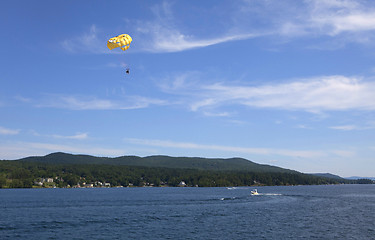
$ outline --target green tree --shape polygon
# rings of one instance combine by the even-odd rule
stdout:
[[[0,188],[4,188],[6,184],[6,179],[4,175],[0,174]]]

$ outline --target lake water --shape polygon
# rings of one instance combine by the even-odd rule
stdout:
[[[225,188],[118,188],[84,189],[0,189],[0,239],[131,239],[303,239],[375,239],[375,185],[335,185],[333,186],[299,186],[277,187],[258,187],[259,196],[251,196],[249,187],[229,189]]]

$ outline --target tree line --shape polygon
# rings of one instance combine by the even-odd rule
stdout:
[[[42,179],[49,178],[53,178],[53,185],[57,187],[71,187],[85,184],[104,183],[108,183],[112,186],[136,186],[140,187],[145,186],[169,186],[173,187],[178,186],[181,181],[185,182],[187,186],[212,187],[247,186],[260,185],[316,185],[327,184],[350,183],[357,183],[354,180],[334,179],[319,177],[311,175],[299,173],[271,172],[273,173],[261,172],[237,171],[212,171],[189,169],[153,168],[129,166],[99,165],[71,165],[49,164],[15,161],[6,161],[4,160],[0,162],[0,188],[28,188],[37,187],[36,183]]]

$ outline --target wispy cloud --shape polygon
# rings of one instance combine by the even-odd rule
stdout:
[[[42,134],[34,130],[29,130],[28,133],[35,137],[42,137],[51,138],[60,139],[77,140],[85,140],[89,138],[88,133],[77,133],[73,135],[69,135],[53,134]]]
[[[201,48],[223,43],[233,41],[249,39],[265,35],[265,33],[257,31],[234,31],[230,29],[225,30],[213,37],[209,37],[185,32],[182,30],[183,26],[179,27],[175,25],[176,19],[173,13],[173,9],[171,4],[165,1],[161,5],[153,6],[154,18],[150,20],[137,21],[136,33],[140,35],[139,40],[142,50],[152,52],[178,52],[197,48]],[[211,32],[206,32],[206,34],[214,34]]]
[[[251,19],[255,19],[274,36],[294,37],[311,37],[315,39],[320,36],[326,36],[338,38],[344,37],[345,41],[352,41],[363,42],[364,38],[374,37],[375,23],[375,5],[367,1],[347,0],[306,0],[297,2],[293,1],[282,1],[270,4],[270,1],[243,1],[243,5],[240,7],[241,13],[238,18],[243,19],[248,16]],[[249,29],[249,25],[244,20],[242,30]],[[351,37],[340,36],[348,33]]]
[[[65,40],[61,42],[61,46],[66,50],[69,52],[74,53],[81,52],[94,53],[101,54],[110,53],[106,47],[106,40],[108,40],[103,37],[105,36],[100,35],[97,26],[93,24],[89,29],[88,31],[81,34],[77,36],[74,36]]]
[[[230,34],[219,36],[215,38],[210,38],[204,39],[181,33],[178,29],[173,28],[165,26],[161,24],[150,23],[147,32],[150,38],[150,43],[144,44],[143,49],[144,51],[155,52],[178,52],[197,48],[201,48],[232,41],[241,40],[258,37],[260,35],[254,33],[234,34],[230,35]]]
[[[0,126],[0,135],[15,135],[19,134],[20,130],[18,129],[11,129],[3,127]]]
[[[183,30],[185,26],[177,26],[174,24],[175,20],[180,18],[174,16],[173,11],[173,6],[165,2],[158,6],[154,7],[155,18],[147,21],[139,21],[137,27],[137,32],[143,35],[140,45],[143,45],[144,50],[154,52],[177,52],[197,48],[206,47],[227,42],[250,39],[268,37],[285,40],[285,38],[289,38],[289,40],[301,38],[313,38],[316,43],[317,37],[330,37],[333,41],[368,43],[375,37],[375,5],[352,0],[307,0],[302,2],[288,1],[273,2],[265,1],[248,1],[236,2],[237,7],[226,11],[226,19],[231,22],[230,26],[225,24],[221,26],[222,31],[216,34],[216,37],[207,37],[214,32],[206,32],[206,35],[190,33]],[[213,15],[213,19],[218,18],[217,24],[223,23],[218,19],[223,16],[219,14],[217,16]],[[148,39],[144,42],[143,43],[143,39]]]
[[[54,152],[66,152],[76,154],[88,154],[96,156],[116,157],[119,156],[124,155],[127,153],[124,149],[107,148],[92,146],[81,145],[81,146],[76,145],[62,144],[58,144],[38,142],[25,142],[1,142],[0,149],[1,159],[11,160],[31,156],[40,156],[48,154]]]
[[[332,153],[334,153],[336,156],[346,158],[351,158],[355,157],[356,153],[354,151],[346,150],[333,150]]]
[[[292,1],[280,1],[276,2],[264,1],[245,1],[235,2],[232,8],[227,7],[225,13],[226,22],[222,20],[224,13],[210,11],[210,19],[214,19],[217,24],[208,31],[198,32],[193,29],[201,29],[200,25],[195,26],[190,24],[203,24],[186,21],[174,13],[174,5],[166,1],[151,7],[153,14],[150,18],[127,20],[133,23],[127,26],[137,40],[136,51],[144,51],[157,53],[168,52],[179,52],[197,48],[201,48],[233,41],[270,37],[277,41],[290,41],[302,38],[309,38],[314,39],[314,43],[319,44],[319,41],[329,41],[340,42],[343,46],[346,42],[371,43],[375,36],[375,5],[368,2],[349,0],[307,0],[298,2]],[[61,46],[66,50],[73,53],[82,52],[101,54],[120,53],[115,51],[109,51],[103,43],[108,39],[97,25],[92,24],[87,31],[62,41]],[[329,37],[323,40],[319,40],[319,37]]]
[[[334,126],[330,127],[331,129],[340,130],[348,131],[353,130],[358,130],[359,128],[358,126],[354,125],[341,125],[339,126]]]
[[[54,95],[50,94],[52,95],[48,95],[46,99],[40,100],[41,101],[35,105],[38,107],[43,107],[60,108],[76,110],[120,110],[135,109],[146,108],[152,105],[163,105],[167,102],[163,100],[139,96],[130,96],[125,98],[119,99],[103,99],[95,97],[89,96],[60,95]]]
[[[264,108],[288,110],[298,110],[312,112],[316,112],[348,110],[366,110],[371,111],[375,110],[375,82],[356,77],[334,76],[324,76],[305,79],[295,79],[288,82],[258,85],[231,85],[223,83],[201,84],[185,87],[178,77],[179,84],[169,83],[172,87],[169,89],[174,89],[173,94],[180,94],[181,97],[188,96],[184,98],[192,111],[205,111],[209,109],[216,109],[224,106],[237,105],[242,105],[255,108]],[[170,90],[164,85],[162,89],[169,92]]]
[[[317,29],[317,28],[325,30],[327,34],[332,35],[336,35],[347,32],[366,32],[375,30],[375,5],[368,2],[359,1],[351,0],[344,0],[340,1],[336,0],[332,1],[325,0],[323,1],[319,0],[315,0],[310,2],[312,9],[310,20],[313,26]]]
[[[193,143],[185,142],[176,142],[167,140],[149,139],[128,138],[123,139],[128,143],[139,145],[150,146],[164,148],[173,148],[185,150],[187,149],[196,150],[211,151],[226,152],[238,154],[262,155],[267,156],[280,156],[298,158],[317,158],[326,157],[331,155],[340,156],[346,155],[347,156],[351,156],[355,155],[355,152],[338,150],[321,151],[319,150],[299,150],[287,149],[265,148],[238,147],[233,146],[213,145],[209,145]]]
[[[57,135],[52,135],[52,137],[60,139],[69,139],[80,140],[84,140],[88,138],[88,133],[77,133],[77,134],[69,136]]]
[[[14,97],[14,99],[21,102],[28,103],[32,101],[30,98],[26,98],[19,95],[18,95]]]
[[[345,131],[358,130],[364,130],[375,129],[375,123],[374,121],[370,121],[370,122],[365,123],[361,125],[345,125],[331,126],[330,128],[332,129]]]
[[[328,111],[347,111],[352,110],[375,111],[375,82],[361,77],[349,77],[337,75],[316,77],[278,82],[263,84],[236,84],[225,82],[212,82],[199,73],[187,74],[183,73],[159,81],[158,86],[164,96],[155,98],[136,95],[111,98],[103,98],[92,96],[76,95],[49,94],[30,103],[37,107],[50,108],[58,108],[76,110],[123,110],[147,108],[153,106],[180,105],[186,107],[192,111],[198,111],[208,116],[230,116],[237,113],[227,107],[234,106],[242,106],[261,109],[273,109],[293,111],[303,111],[321,114]],[[354,128],[351,126],[335,126],[331,128],[342,129]]]

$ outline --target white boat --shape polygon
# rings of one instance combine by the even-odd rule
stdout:
[[[251,195],[259,195],[259,192],[258,194],[257,189],[255,189],[251,191]]]

